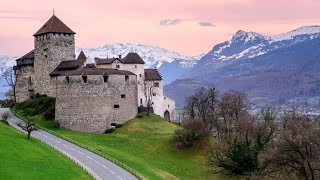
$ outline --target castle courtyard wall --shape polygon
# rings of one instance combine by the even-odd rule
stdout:
[[[137,90],[136,75],[130,75],[127,83],[124,75],[112,75],[108,76],[108,82],[104,82],[103,75],[87,75],[87,83],[84,83],[81,76],[70,76],[68,84],[66,77],[62,76],[57,77],[56,113],[56,121],[60,122],[60,127],[71,130],[89,133],[103,133],[106,129],[111,128],[111,123],[122,124],[135,117],[136,117],[138,111],[137,106]],[[115,104],[120,107],[116,109]]]

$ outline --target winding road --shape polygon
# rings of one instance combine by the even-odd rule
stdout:
[[[108,160],[87,150],[51,134],[39,129],[39,130],[32,132],[31,136],[41,141],[55,149],[72,160],[93,176],[94,179],[103,180],[101,179],[116,180],[132,180],[137,178],[122,168]],[[6,111],[10,113],[10,117],[8,119],[9,124],[13,127],[25,133],[21,128],[17,126],[17,123],[24,123],[24,122],[12,114],[10,110],[5,108],[0,108],[0,117]]]

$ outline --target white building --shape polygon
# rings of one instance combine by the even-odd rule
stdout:
[[[145,110],[148,106],[148,102],[152,108],[154,113],[168,120],[172,121],[176,121],[176,116],[175,101],[174,101],[168,97],[164,96],[163,91],[163,86],[162,77],[157,69],[145,69],[144,66],[145,63],[141,57],[136,53],[128,53],[123,59],[120,54],[120,56],[115,58],[95,58],[95,64],[97,68],[109,68],[129,71],[137,75],[138,91],[138,107]]]

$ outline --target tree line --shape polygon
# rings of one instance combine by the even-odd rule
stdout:
[[[213,173],[224,173],[230,175],[243,175],[249,178],[254,179],[268,178],[269,179],[299,179],[316,180],[320,179],[320,128],[319,124],[320,118],[312,118],[304,111],[297,108],[278,109],[273,107],[262,108],[258,113],[249,112],[251,108],[246,94],[238,91],[232,91],[224,93],[218,97],[216,88],[200,88],[194,94],[186,99],[185,114],[184,112],[185,120],[182,124],[182,128],[177,129],[171,140],[171,144],[177,148],[187,148],[193,146],[199,146],[205,149],[205,155],[208,166],[213,167]]]

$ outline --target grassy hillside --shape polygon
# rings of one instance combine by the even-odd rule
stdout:
[[[35,115],[36,121],[38,124],[51,130],[65,137],[76,141],[86,146],[88,146],[106,154],[122,162],[149,179],[230,179],[230,177],[226,177],[220,174],[210,174],[205,164],[205,158],[203,155],[203,150],[194,148],[185,150],[177,150],[172,148],[168,142],[175,130],[180,127],[167,121],[160,117],[155,115],[148,116],[144,114],[142,118],[136,118],[126,123],[123,127],[119,128],[114,132],[109,134],[93,134],[81,133],[55,128],[55,122],[44,120],[43,115]],[[27,106],[15,110],[16,115],[23,118],[28,117],[33,110],[30,106],[35,100],[29,100],[26,104]]]
[[[0,156],[1,160],[0,167],[0,179],[91,179],[91,177],[84,171],[70,160],[48,146],[35,139],[28,140],[25,135],[17,131],[11,127],[0,122],[0,143],[1,141]]]

